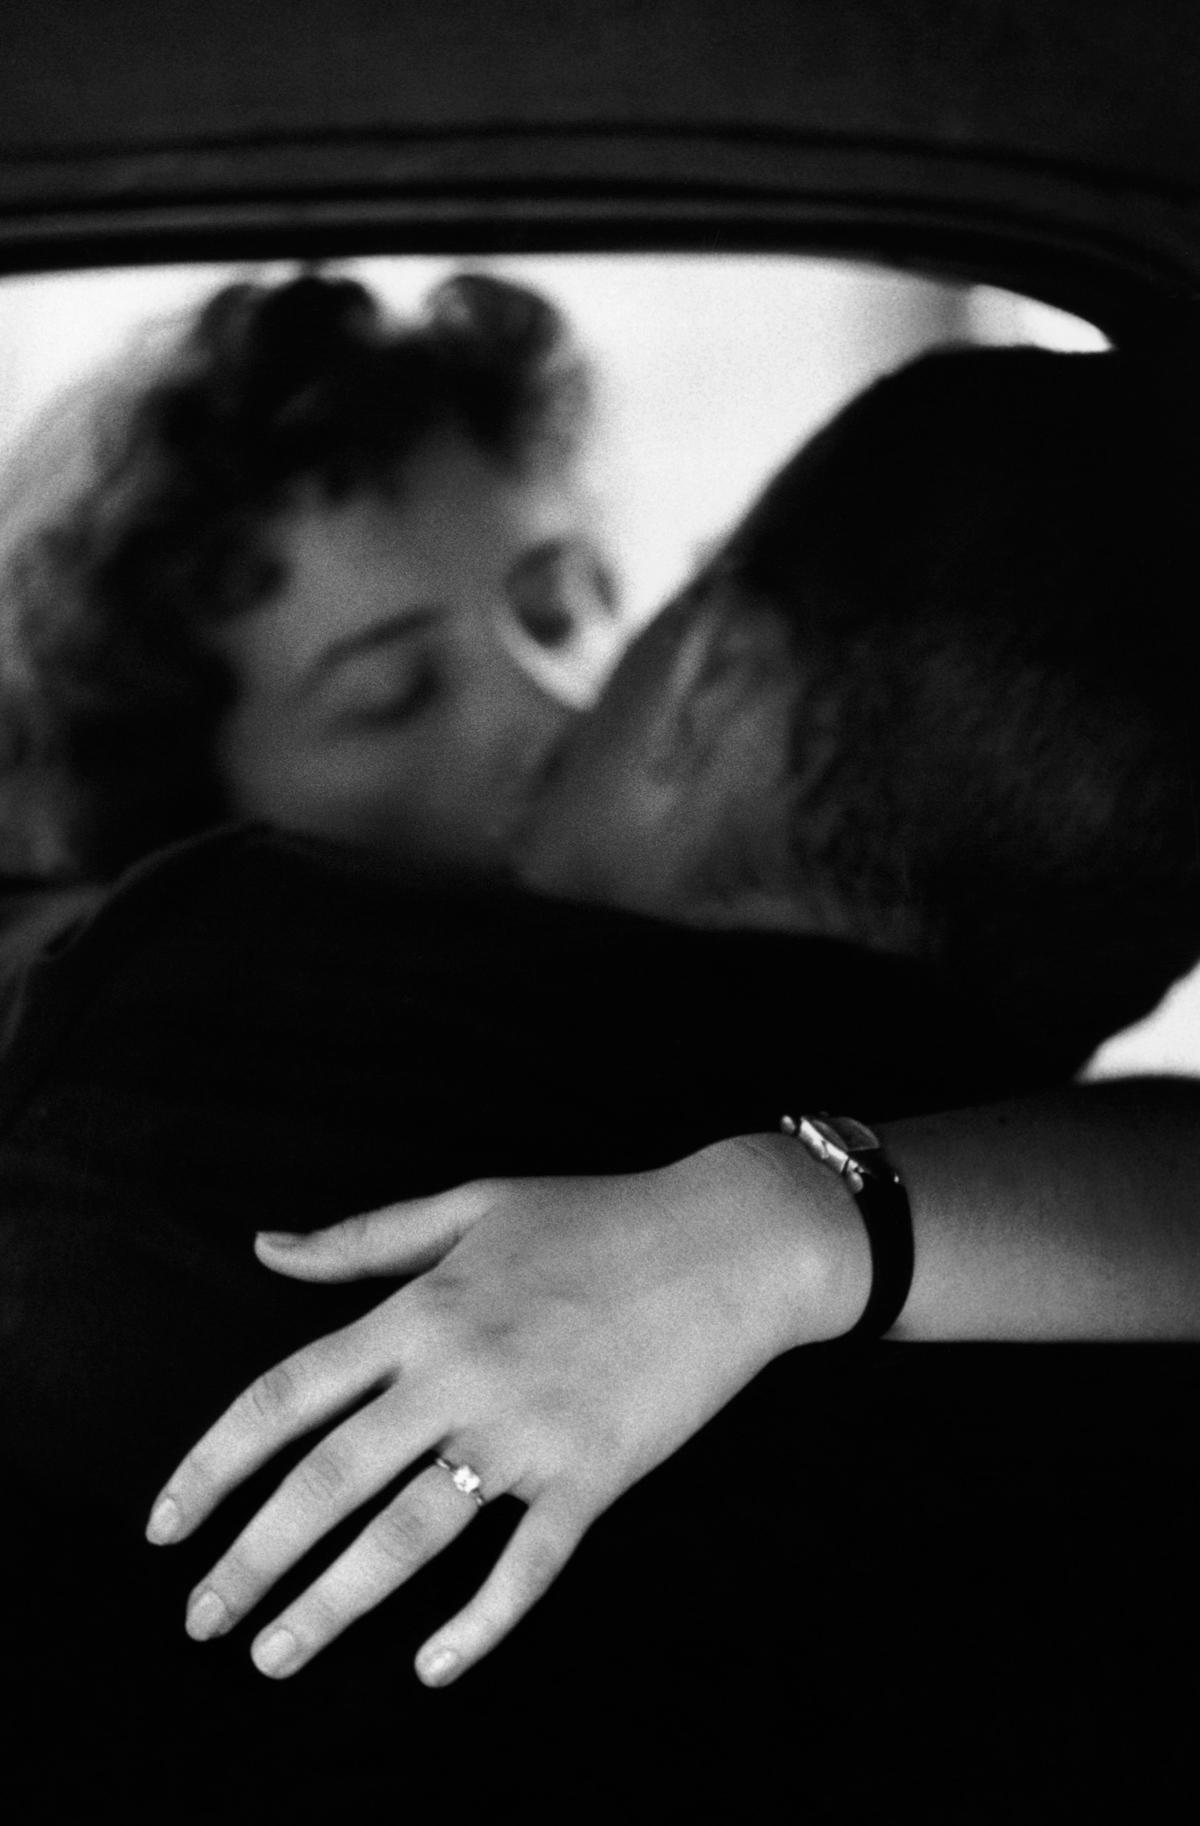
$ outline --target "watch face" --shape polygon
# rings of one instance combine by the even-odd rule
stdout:
[[[877,1135],[866,1125],[851,1118],[822,1115],[820,1120],[844,1148],[852,1152],[877,1149],[881,1146]]]
[[[870,1168],[856,1157],[861,1153],[880,1147],[879,1139],[869,1128],[853,1119],[836,1117],[823,1113],[816,1116],[802,1116],[795,1120],[785,1117],[784,1126],[815,1160],[844,1179],[855,1195],[861,1191]]]

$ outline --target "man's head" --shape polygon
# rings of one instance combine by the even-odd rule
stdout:
[[[1040,1020],[1090,1043],[1146,1010],[1200,950],[1200,863],[1192,793],[1198,642],[1189,572],[1197,475],[1188,377],[1123,355],[1059,356],[1032,350],[953,351],[926,358],[864,393],[782,471],[714,562],[628,653],[594,715],[569,739],[528,842],[526,877],[540,887],[711,925],[761,925],[832,935],[942,961],[1020,1021]]]

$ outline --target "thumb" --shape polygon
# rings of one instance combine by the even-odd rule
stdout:
[[[446,1255],[495,1200],[495,1188],[479,1181],[436,1195],[404,1201],[360,1215],[309,1233],[259,1231],[255,1239],[255,1252],[267,1268],[296,1278],[317,1281],[345,1281],[377,1275],[407,1275],[421,1273]]]

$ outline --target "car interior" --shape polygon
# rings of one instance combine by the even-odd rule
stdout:
[[[451,8],[400,0],[103,0],[10,0],[0,42],[0,503],[30,431],[62,392],[138,352],[232,278],[271,281],[305,271],[357,278],[393,312],[409,313],[441,278],[469,270],[528,284],[561,306],[596,374],[596,484],[623,611],[640,627],[710,551],[792,449],[876,378],[942,345],[1022,345],[1085,352],[1194,339],[1200,286],[1200,12],[1181,0],[687,0],[460,0]],[[1106,1348],[1056,1356],[1049,1393],[983,1346],[966,1348],[952,1401],[918,1359],[852,1407],[869,1450],[894,1422],[915,1460],[948,1429],[973,1425],[1000,1467],[1103,1457],[1088,1503],[1145,1479],[1191,1514],[1195,1374],[1173,1347],[1147,1348],[1134,1366]],[[1088,1074],[1200,1073],[1200,972],[1144,1022],[1107,1042]],[[1094,1795],[1073,1816],[1071,1791],[1093,1751],[1079,1736],[1061,1767],[1040,1761],[1013,1819],[1098,1818]],[[1179,1719],[1161,1712],[1131,1740],[1128,1761],[1180,1765]],[[902,1644],[863,1646],[864,1690],[888,1689]],[[1022,1519],[1060,1499],[1034,1477],[1019,1502],[1002,1467],[993,1483]],[[946,1478],[922,1514],[950,1536],[967,1515]],[[923,1817],[950,1822],[1003,1817],[943,1799]],[[1172,1630],[1147,1626],[1137,1640],[1161,1670]],[[863,1800],[812,1818],[886,1818]],[[744,1815],[726,1800],[712,1818],[768,1818],[761,1796]],[[1083,1527],[1075,1511],[1057,1551],[1069,1561]],[[1121,1817],[1139,1818],[1131,1787]],[[891,1526],[883,1499],[871,1527]]]
[[[939,343],[1028,343],[1082,349],[1155,340],[1189,312],[1199,256],[1191,190],[1197,172],[1186,87],[1161,54],[1167,19],[1110,6],[1094,34],[1075,30],[1074,10],[990,5],[968,24],[900,7],[751,5],[646,6],[608,30],[565,13],[544,30],[537,7],[457,8],[453,22],[412,19],[404,6],[339,10],[308,0],[303,5],[195,20],[182,8],[17,6],[7,29],[0,185],[0,461],[10,460],[46,403],[235,276],[268,279],[307,267],[359,276],[399,311],[453,269],[526,279],[562,304],[602,378],[598,444],[601,490],[627,611],[647,617],[793,447],[874,376]],[[1193,1069],[1200,1054],[1200,988],[1183,985],[1150,1021],[1105,1047],[1094,1070]]]

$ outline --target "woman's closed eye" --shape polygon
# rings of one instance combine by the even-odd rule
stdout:
[[[433,704],[441,692],[441,671],[431,655],[422,655],[417,663],[399,669],[377,661],[369,667],[355,668],[355,675],[338,694],[338,701],[329,714],[327,726],[336,733],[351,734],[407,723]]]
[[[314,674],[311,685],[325,725],[333,733],[350,734],[409,721],[436,700],[441,688],[442,668],[435,646],[426,629],[406,619],[349,639],[327,654]]]

